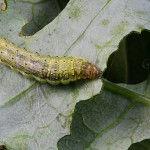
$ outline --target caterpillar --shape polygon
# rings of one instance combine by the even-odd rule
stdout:
[[[86,60],[82,58],[76,57],[61,57],[55,56],[57,57],[51,56],[41,55],[37,53],[28,51],[25,49],[21,48],[18,46],[5,40],[4,38],[0,38],[0,63],[4,64],[8,66],[12,69],[17,71],[29,78],[34,78],[40,82],[45,83],[43,82],[47,82],[53,85],[56,85],[60,83],[64,84],[68,84],[71,81],[75,81],[81,79],[94,79],[99,77],[101,72],[95,65],[90,63]]]

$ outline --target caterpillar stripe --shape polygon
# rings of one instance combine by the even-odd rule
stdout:
[[[9,42],[2,38],[0,38],[0,62],[6,65],[28,77],[34,78],[40,82],[47,82],[51,84],[56,85],[60,83],[64,84],[68,84],[71,81],[75,81],[81,79],[85,79],[89,78],[90,79],[94,79],[100,76],[100,70],[94,65],[90,63],[86,60],[82,58],[74,57],[61,57],[55,56],[57,57],[52,57],[44,55],[40,55],[37,53],[30,52],[24,49],[20,48],[16,45]]]

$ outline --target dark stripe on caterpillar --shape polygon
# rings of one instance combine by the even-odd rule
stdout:
[[[67,84],[71,81],[75,81],[81,79],[85,79],[89,78],[90,79],[94,79],[99,77],[101,72],[95,65],[90,63],[86,60],[82,58],[74,57],[61,57],[55,56],[57,57],[52,57],[44,55],[40,55],[37,53],[30,52],[24,49],[20,48],[16,45],[9,42],[2,38],[0,38],[0,62],[8,66],[17,71],[18,71],[27,77],[31,77],[34,78],[40,82],[47,82],[54,85],[61,83],[63,84]]]

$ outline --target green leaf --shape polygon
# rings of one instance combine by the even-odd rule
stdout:
[[[59,149],[91,149],[98,149],[102,150],[107,149],[127,149],[131,143],[141,140],[145,138],[149,138],[149,107],[137,103],[142,101],[132,100],[132,97],[127,97],[125,92],[121,95],[113,93],[113,89],[105,89],[101,92],[102,83],[100,79],[89,81],[81,81],[65,85],[54,86],[47,84],[42,84],[37,82],[33,79],[28,79],[1,64],[0,67],[0,145],[6,145],[7,149],[13,150],[36,150],[53,150],[57,149],[57,141]],[[136,31],[141,32],[142,29],[149,29],[150,2],[146,0],[139,1],[135,0],[95,0],[91,1],[83,0],[71,0],[66,7],[52,22],[47,25],[45,20],[42,20],[43,12],[41,14],[38,10],[44,10],[43,4],[47,6],[55,1],[43,0],[14,0],[7,0],[7,9],[4,11],[0,11],[0,36],[4,37],[8,40],[31,51],[36,51],[42,54],[54,56],[77,56],[85,58],[100,67],[103,72],[105,68],[109,55],[116,50],[121,39],[132,31]],[[79,103],[76,107],[72,122],[72,117],[76,103],[82,100],[87,100]],[[24,32],[33,34],[33,36],[22,36]],[[62,137],[70,133],[70,127],[71,121],[71,136]],[[135,89],[138,96],[139,92],[136,89],[139,85],[134,85]],[[141,84],[144,86],[149,84],[149,82]],[[126,89],[131,90],[128,86],[124,85]],[[29,23],[27,28],[22,28]],[[32,19],[35,22],[32,24]],[[39,30],[36,34],[33,33]]]
[[[70,130],[71,135],[68,135],[62,138],[58,143],[58,147],[60,150],[69,149],[73,150],[80,149],[85,149],[89,150],[98,149],[109,149],[109,148],[114,150],[127,149],[132,143],[149,137],[150,116],[149,118],[150,107],[143,105],[139,104],[139,99],[141,103],[150,104],[149,102],[150,98],[146,98],[146,93],[141,98],[141,91],[137,91],[136,87],[140,86],[141,88],[142,84],[137,85],[127,86],[123,89],[123,84],[121,86],[105,81],[104,84],[104,88],[101,93],[87,101],[81,101],[76,105],[75,112],[73,116],[73,120],[71,126],[71,132]],[[136,89],[136,95],[131,89]],[[111,92],[113,91],[117,93],[117,94]],[[110,86],[114,89],[109,88]]]
[[[115,129],[110,129],[113,127],[135,106],[135,104],[120,96],[108,91],[105,88],[101,94],[100,94],[87,101],[83,101],[78,103],[76,106],[75,112],[72,123],[71,128],[71,135],[65,137],[60,140],[58,144],[58,148],[61,150],[68,149],[76,150],[77,149],[107,149],[109,145],[109,143],[113,145],[115,141],[115,137],[117,141],[118,137],[120,140],[120,135],[122,135],[124,131],[123,130],[122,132],[120,128],[120,133]],[[120,126],[116,126],[116,128],[118,127]],[[122,126],[119,127],[122,128]],[[115,132],[113,133],[110,132]]]

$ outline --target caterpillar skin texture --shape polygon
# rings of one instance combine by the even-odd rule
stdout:
[[[35,78],[37,80],[41,82],[47,82],[51,84],[56,85],[60,83],[64,84],[68,84],[71,81],[75,81],[81,79],[85,79],[89,78],[90,79],[94,79],[99,77],[101,72],[96,66],[90,63],[86,60],[81,58],[75,57],[61,57],[55,56],[57,57],[52,57],[44,55],[40,55],[37,53],[30,52],[24,49],[20,48],[16,45],[9,42],[2,38],[0,38],[0,62],[6,65],[11,67],[14,70],[18,71],[27,77]]]

